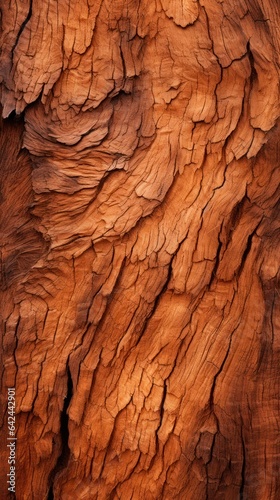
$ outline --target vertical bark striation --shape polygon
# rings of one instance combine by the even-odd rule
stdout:
[[[279,222],[279,7],[270,0],[246,0],[215,2],[211,0],[146,0],[52,1],[32,0],[2,6],[1,99],[4,117],[1,127],[1,163],[3,215],[2,271],[3,361],[2,388],[16,385],[17,411],[17,499],[107,499],[274,499],[279,489]],[[5,419],[0,423],[4,438],[6,430]]]

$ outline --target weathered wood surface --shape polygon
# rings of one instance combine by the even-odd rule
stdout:
[[[16,386],[17,416],[17,499],[93,499],[268,500],[276,499],[280,489],[279,388],[280,335],[279,328],[279,105],[280,9],[276,0],[64,0],[29,0],[12,2],[1,1],[2,30],[0,75],[3,120],[1,126],[1,180],[3,216],[1,230],[3,339],[2,406],[5,412],[7,387]],[[2,464],[6,464],[6,414],[2,412]],[[1,498],[5,498],[7,467],[1,466]]]

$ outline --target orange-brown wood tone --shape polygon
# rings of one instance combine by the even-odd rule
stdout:
[[[275,0],[17,0],[1,3],[1,193],[2,216],[1,237],[2,274],[1,287],[2,343],[1,410],[1,498],[15,498],[8,490],[7,391],[10,386],[16,390],[16,500],[277,500],[280,489],[279,381],[280,377],[279,280],[280,5]]]

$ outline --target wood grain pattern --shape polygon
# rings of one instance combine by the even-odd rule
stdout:
[[[16,386],[17,420],[17,499],[178,500],[275,500],[280,487],[279,460],[279,116],[279,9],[273,0],[67,0],[19,0],[1,5],[1,173],[3,224],[1,232],[3,337],[2,344],[2,462],[6,464],[6,387]],[[1,472],[2,496],[6,496],[6,465]]]

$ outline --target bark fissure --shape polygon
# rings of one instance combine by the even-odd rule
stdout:
[[[11,57],[13,61],[14,53],[14,52],[19,42],[21,36],[27,24],[30,20],[32,15],[32,8],[33,0],[29,0],[29,7],[28,12],[26,18],[22,23],[20,26],[20,28],[16,37],[14,44],[11,49]]]
[[[69,447],[69,422],[68,409],[72,398],[73,392],[73,384],[70,369],[67,365],[67,391],[66,395],[64,399],[63,406],[60,417],[60,436],[59,434],[61,452],[57,459],[55,466],[50,474],[48,500],[54,499],[53,488],[54,483],[62,470],[66,468],[69,460],[71,451]]]
[[[239,276],[242,272],[243,271],[246,260],[251,250],[252,246],[253,239],[257,232],[257,230],[261,223],[261,220],[256,226],[254,229],[248,236],[244,252],[243,252],[240,265],[237,271],[237,273]]]
[[[215,392],[217,385],[217,380],[220,375],[222,372],[226,362],[227,362],[229,355],[231,347],[233,335],[234,335],[234,330],[230,335],[228,344],[226,352],[221,364],[218,370],[214,376],[213,379],[210,392],[209,399],[210,408],[213,410],[213,414],[214,414],[217,421],[218,429],[219,425],[217,417],[215,413]]]

